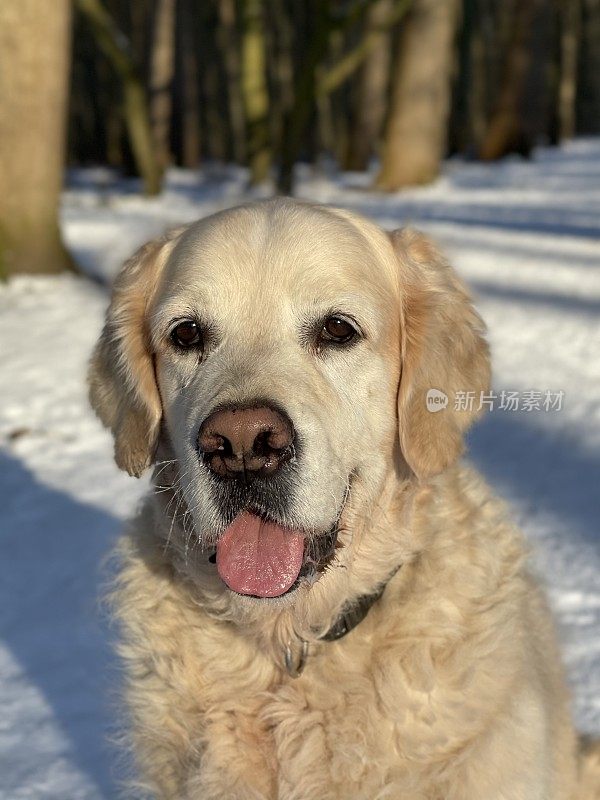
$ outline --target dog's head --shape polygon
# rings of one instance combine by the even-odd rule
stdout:
[[[104,330],[91,361],[91,404],[114,435],[117,464],[136,476],[157,461],[156,484],[166,487],[169,544],[176,551],[205,560],[214,585],[232,599],[285,597],[289,604],[336,583],[327,565],[351,565],[355,530],[375,513],[388,482],[425,483],[451,465],[461,454],[463,433],[477,413],[477,401],[471,410],[455,410],[456,392],[479,392],[489,387],[488,353],[481,322],[455,273],[423,237],[407,230],[387,234],[368,221],[347,212],[280,199],[228,210],[172,233],[140,250],[125,266],[117,279]],[[382,568],[394,566],[387,554],[381,558]]]

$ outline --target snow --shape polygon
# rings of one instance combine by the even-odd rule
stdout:
[[[490,332],[496,391],[565,391],[561,411],[492,411],[470,436],[471,456],[506,500],[531,544],[533,566],[545,582],[558,619],[574,701],[575,716],[580,729],[600,735],[600,326],[600,140],[579,140],[561,149],[540,149],[530,163],[514,159],[492,166],[451,160],[435,185],[387,196],[369,192],[369,175],[303,171],[298,194],[308,199],[338,204],[367,214],[389,228],[409,223],[424,229],[440,242],[474,291]],[[111,461],[112,444],[87,407],[84,379],[87,358],[100,328],[108,293],[101,285],[70,277],[20,278],[0,288],[0,372],[3,397],[0,412],[0,698],[0,800],[108,800],[118,793],[119,773],[117,753],[109,741],[117,714],[111,692],[119,676],[108,642],[112,634],[97,605],[105,572],[101,565],[125,518],[132,512],[146,484],[121,474]],[[163,195],[149,201],[135,194],[135,184],[118,182],[105,169],[73,173],[63,197],[62,223],[67,242],[88,272],[107,281],[136,246],[166,228],[265,193],[246,190],[244,170],[210,167],[199,173],[172,170]]]

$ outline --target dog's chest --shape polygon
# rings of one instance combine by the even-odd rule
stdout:
[[[381,712],[376,683],[370,673],[369,665],[361,660],[341,657],[333,644],[324,658],[309,659],[301,678],[284,682],[266,696],[259,712],[260,721],[265,727],[272,750],[273,763],[277,774],[278,796],[332,797],[375,798],[389,782],[390,774],[399,763],[395,744],[396,732],[393,723]],[[297,793],[303,785],[305,794]]]

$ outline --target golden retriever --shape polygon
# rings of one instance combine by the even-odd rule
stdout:
[[[524,545],[501,504],[477,474],[460,460],[464,432],[478,415],[478,396],[490,386],[489,356],[483,324],[455,272],[423,236],[405,229],[388,234],[360,216],[332,208],[275,198],[222,212],[149,243],[127,262],[117,280],[103,332],[92,358],[89,380],[92,406],[114,435],[116,463],[136,477],[153,465],[153,490],[120,545],[121,571],[114,597],[120,623],[132,743],[143,789],[169,800],[567,800],[600,797],[600,758],[594,745],[584,757],[573,730],[552,621],[543,597],[524,564]],[[475,392],[473,409],[456,410],[457,392]]]

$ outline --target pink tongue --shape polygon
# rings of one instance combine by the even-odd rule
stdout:
[[[248,512],[243,512],[237,516],[218,541],[216,560],[219,575],[229,588],[241,594],[254,595],[261,597],[276,597],[286,592],[295,582],[302,566],[304,547],[304,537],[302,533],[271,522],[265,522],[257,516]]]

